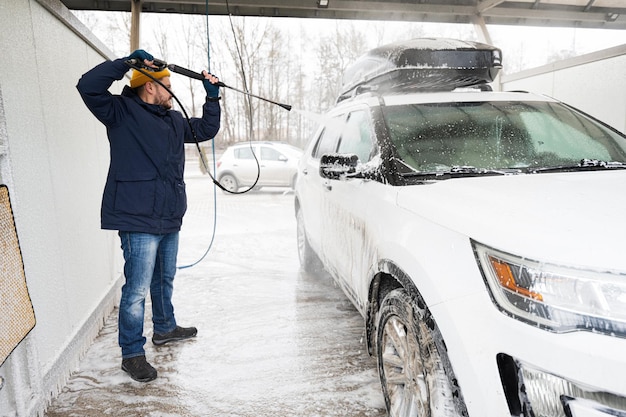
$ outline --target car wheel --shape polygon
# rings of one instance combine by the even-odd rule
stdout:
[[[447,373],[445,364],[449,364],[442,338],[428,310],[424,307],[418,307],[418,303],[403,288],[391,291],[382,302],[379,317],[377,335],[377,352],[379,373],[387,409],[390,417],[419,417],[462,416],[467,415],[466,411],[460,410],[465,408],[461,400],[455,400],[453,394],[460,395],[450,381],[455,381],[454,376]]]
[[[228,191],[233,192],[237,192],[237,191],[239,187],[237,179],[232,175],[230,174],[225,174],[220,177],[219,181],[222,186]]]
[[[314,272],[321,269],[321,262],[316,254],[309,244],[304,224],[302,210],[298,209],[296,216],[297,220],[297,237],[298,253],[301,266],[305,272]]]

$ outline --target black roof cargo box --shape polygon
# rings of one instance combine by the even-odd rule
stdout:
[[[502,66],[501,52],[498,48],[482,43],[440,38],[422,38],[388,44],[374,49],[357,59],[344,73],[343,84],[338,101],[357,94],[362,90],[375,89],[380,92],[400,90],[451,91],[460,87],[483,85],[493,81]]]

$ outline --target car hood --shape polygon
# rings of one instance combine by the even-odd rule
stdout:
[[[527,258],[551,263],[595,269],[626,271],[626,260],[622,240],[626,233],[626,171],[560,173],[478,177],[443,180],[421,185],[401,187],[397,196],[397,205],[428,220],[492,247]]]

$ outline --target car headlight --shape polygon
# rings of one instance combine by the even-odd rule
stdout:
[[[477,260],[494,302],[504,313],[526,322],[557,332],[584,330],[598,332],[626,337],[626,274],[612,271],[596,271],[565,267],[523,258],[488,247],[472,241]]]

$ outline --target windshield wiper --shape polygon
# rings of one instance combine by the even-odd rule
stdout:
[[[513,173],[519,173],[522,171],[518,169],[496,169],[478,168],[471,166],[453,166],[450,170],[450,174],[469,174],[480,175],[484,174],[491,175],[505,175]]]
[[[626,163],[617,161],[605,161],[594,159],[582,159],[577,165],[564,165],[548,167],[530,168],[528,171],[532,173],[561,172],[592,171],[611,169],[626,169]]]
[[[425,171],[416,171],[400,173],[401,176],[407,178],[421,178],[437,180],[448,179],[453,178],[472,177],[484,175],[506,175],[510,174],[521,173],[522,171],[518,169],[508,170],[479,168],[471,166],[453,166],[448,169],[443,170]]]

